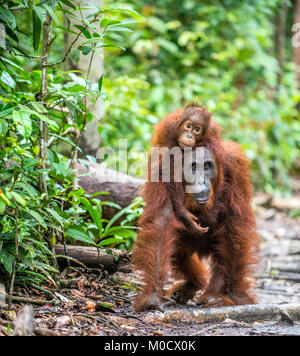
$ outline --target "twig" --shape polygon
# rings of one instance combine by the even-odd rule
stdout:
[[[15,302],[31,304],[40,305],[46,305],[48,304],[53,305],[57,305],[60,303],[59,300],[55,299],[53,299],[49,301],[37,299],[29,298],[20,297],[12,296],[12,301]]]
[[[49,290],[35,284],[31,285],[34,286],[32,287],[38,290],[41,292],[42,292],[51,296],[51,298],[55,299],[55,295],[50,291]]]
[[[59,61],[55,63],[50,64],[46,65],[49,67],[53,67],[61,64],[65,62],[73,47],[80,37],[84,30],[86,30],[88,26],[86,25],[78,34],[77,36],[68,49],[65,55],[62,60]]]
[[[82,28],[78,34],[69,47],[62,60],[59,61],[55,63],[49,64],[46,65],[49,67],[53,67],[61,64],[65,62],[72,49],[75,44],[79,39],[83,32],[89,27],[89,23]],[[89,22],[92,22],[97,19],[97,17],[101,14],[102,10],[99,10],[94,16],[92,20]],[[79,9],[80,11],[80,8]]]

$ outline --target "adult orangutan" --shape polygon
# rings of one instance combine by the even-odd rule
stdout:
[[[202,134],[202,138],[190,145],[190,154],[184,155],[181,165],[185,167],[182,182],[147,182],[144,189],[145,210],[139,222],[140,229],[133,256],[133,265],[143,272],[145,285],[134,301],[134,307],[138,311],[150,308],[161,308],[164,294],[163,288],[169,271],[185,281],[172,287],[167,294],[178,302],[185,302],[193,297],[199,289],[203,292],[202,299],[205,303],[212,295],[219,305],[250,304],[255,303],[255,297],[251,290],[252,286],[251,275],[254,266],[257,261],[258,237],[256,233],[255,218],[250,204],[251,196],[251,184],[249,178],[249,163],[239,146],[232,142],[221,141],[217,124],[211,121]],[[178,129],[182,123],[184,110],[167,116],[167,126],[162,123],[157,126],[153,144],[168,143],[170,148],[178,143]],[[191,223],[196,219],[209,229],[197,228]],[[203,259],[209,260],[209,270]],[[198,155],[199,149],[203,154]],[[158,168],[162,168],[159,161]]]

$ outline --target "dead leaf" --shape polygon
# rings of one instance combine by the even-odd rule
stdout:
[[[86,305],[84,309],[87,310],[95,310],[96,306],[96,303],[90,300],[88,300],[87,302],[86,300]]]

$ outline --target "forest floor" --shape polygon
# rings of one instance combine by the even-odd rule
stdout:
[[[48,301],[53,297],[39,290],[33,289],[27,290],[23,288],[18,291],[18,296],[38,299],[44,301],[45,305],[34,305],[35,334],[50,335],[86,335],[123,336],[140,335],[155,336],[238,335],[300,335],[300,322],[292,320],[291,316],[283,312],[267,314],[247,320],[247,311],[237,318],[230,316],[218,316],[212,321],[200,318],[198,314],[206,309],[197,306],[191,302],[184,306],[170,306],[165,313],[154,311],[135,313],[132,307],[132,301],[137,288],[140,284],[140,280],[135,274],[118,272],[112,275],[107,275],[100,270],[95,269],[89,270],[79,268],[62,271],[62,279],[69,282],[68,288],[63,288],[56,291],[51,290],[60,304],[55,305]],[[285,306],[287,303],[300,306],[300,218],[291,218],[288,214],[275,209],[256,206],[256,211],[258,231],[262,239],[261,248],[261,261],[256,278],[256,290],[259,305],[274,305]],[[14,332],[9,328],[22,304],[15,303],[16,312],[8,312],[4,307],[0,308],[0,335],[9,335]],[[217,310],[224,312],[224,308],[211,308],[211,312]]]

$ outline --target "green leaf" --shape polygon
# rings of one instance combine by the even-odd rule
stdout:
[[[138,203],[134,202],[133,203],[123,209],[119,212],[110,220],[105,229],[104,234],[104,236],[109,229],[122,215],[127,214],[125,213],[133,207]]]
[[[37,112],[42,113],[46,113],[48,112],[46,108],[41,104],[37,102],[32,102],[30,103]]]
[[[119,244],[124,242],[127,241],[121,238],[116,237],[114,238],[109,238],[102,241],[98,244],[98,247],[103,246],[114,244]]]
[[[1,112],[0,113],[0,118],[9,116],[12,112],[14,109],[15,108],[10,108]]]
[[[11,194],[13,198],[14,198],[16,202],[23,206],[26,206],[27,202],[26,201],[19,193],[12,191]]]
[[[87,55],[94,49],[92,47],[84,46],[82,47],[80,47],[82,54],[86,56]]]
[[[5,71],[3,71],[1,75],[0,79],[5,85],[9,86],[9,87],[14,89],[16,85],[16,83],[9,73],[8,73]]]
[[[36,221],[46,229],[47,229],[47,225],[45,221],[42,216],[35,211],[32,210],[27,208],[28,209],[24,209],[26,212],[27,213],[33,217]]]
[[[1,199],[0,200],[0,214],[3,214],[6,208],[6,206],[5,202]]]
[[[72,146],[77,148],[79,152],[82,152],[81,148],[76,145],[70,138],[61,136],[51,133],[49,135],[57,138],[71,145]]]
[[[32,186],[31,185],[24,182],[18,182],[13,186],[16,188],[22,189],[27,192],[29,196],[34,197],[38,197],[39,194],[38,193],[36,189]]]
[[[80,52],[78,48],[72,48],[71,53],[71,57],[73,61],[77,64],[79,62],[80,58]]]
[[[8,131],[8,124],[6,120],[0,119],[0,135],[6,135],[6,134]]]
[[[80,30],[84,36],[88,39],[91,39],[92,37],[89,31],[85,27],[81,25],[75,24],[74,27]]]
[[[62,217],[60,216],[58,212],[57,213],[54,209],[48,208],[44,209],[49,212],[59,224],[63,226],[64,222]]]
[[[39,14],[38,15],[35,5],[32,9],[32,19],[33,37],[33,47],[36,52],[39,48],[41,33],[42,23]]]
[[[14,259],[14,257],[6,251],[3,249],[1,250],[0,251],[0,261],[3,265],[6,271],[10,274],[12,273],[12,267]]]
[[[13,120],[16,126],[17,131],[23,136],[23,137],[28,138],[31,136],[32,132],[32,123],[29,114],[26,112],[20,111],[16,111],[15,109],[12,114]]]
[[[59,0],[44,0],[46,1],[41,1],[41,3],[46,3],[47,6],[52,7],[50,8],[54,10],[55,9],[57,5]]]
[[[101,237],[102,233],[103,225],[102,226],[102,221],[101,217],[99,213],[89,201],[85,197],[81,197],[80,200],[81,203],[85,206],[89,213],[93,221],[96,225],[99,231]]]
[[[160,46],[169,52],[173,54],[178,52],[178,46],[172,42],[162,38],[158,38],[157,41],[158,45]]]
[[[134,10],[130,8],[126,8],[122,7],[122,8],[117,7],[115,8],[110,8],[105,10],[104,12],[106,12],[110,13],[112,11],[127,11],[132,13],[136,15],[139,15],[139,13]]]
[[[44,2],[41,6],[46,10],[49,15],[53,20],[55,23],[59,23],[59,21],[54,11],[53,11],[56,6],[56,5],[58,1],[56,1],[56,4],[50,5],[50,6],[45,3]]]
[[[116,236],[124,238],[128,238],[133,236],[134,235],[134,231],[136,228],[137,227],[129,226],[117,226],[111,228],[106,231],[104,237],[111,236]]]
[[[2,19],[7,25],[11,30],[15,30],[16,28],[16,23],[15,18],[12,12],[6,9],[2,9],[4,8],[2,6],[0,9],[0,19]]]
[[[31,8],[33,8],[36,14],[39,18],[42,25],[46,20],[48,15],[47,14],[46,10],[39,6],[34,6]]]
[[[78,241],[84,242],[84,243],[96,246],[96,244],[94,240],[81,228],[77,226],[74,226],[67,230],[66,234],[70,237]]]
[[[71,1],[67,0],[60,0],[60,2],[70,7],[75,10],[76,10],[76,7]]]
[[[68,175],[68,168],[66,164],[64,163],[53,163],[52,165],[52,169],[55,170],[56,175],[60,175],[64,177],[67,177]]]
[[[37,117],[41,120],[47,123],[54,128],[59,129],[59,128],[58,124],[54,121],[48,118],[47,116],[39,114],[39,113],[34,111],[30,111],[31,115],[33,115]]]
[[[113,25],[115,26],[110,26],[106,28],[106,31],[117,32],[133,32],[133,30],[129,29],[130,28],[119,26],[117,26]]]
[[[100,93],[101,92],[103,83],[103,73],[99,79],[98,85],[98,89]]]
[[[0,188],[0,199],[1,199],[9,206],[11,206],[12,205],[10,201],[7,197],[2,191]]]

